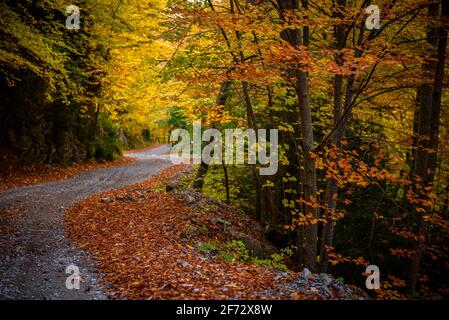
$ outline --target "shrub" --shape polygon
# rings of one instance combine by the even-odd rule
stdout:
[[[97,132],[95,144],[95,152],[94,156],[96,159],[107,160],[113,160],[122,154],[122,144],[119,138],[118,129],[116,125],[114,125],[112,121],[106,113],[101,113],[98,118]]]

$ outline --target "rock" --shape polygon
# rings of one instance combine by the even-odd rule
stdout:
[[[181,259],[177,259],[177,263],[181,265],[182,267],[187,268],[191,266],[186,260]]]
[[[111,200],[111,198],[109,197],[105,197],[101,199],[101,202],[105,203],[109,203]]]
[[[287,275],[288,277],[288,272],[282,272],[278,273],[275,277],[275,280],[279,280],[285,278]]]
[[[304,269],[302,273],[304,279],[308,279],[309,276],[313,274],[311,272],[308,268],[304,268]]]
[[[326,286],[330,285],[331,281],[332,283],[332,278],[327,274],[321,274],[321,279],[322,277],[323,282]]]
[[[191,195],[187,194],[185,197],[185,199],[186,203],[190,205],[191,204],[195,203],[196,201],[196,199]]]
[[[272,254],[276,253],[275,249],[269,246],[264,244],[260,241],[252,237],[245,234],[238,233],[237,235],[236,233],[236,239],[243,242],[245,246],[248,250],[250,255],[254,257],[259,257],[257,258],[265,259],[270,258]]]
[[[333,295],[331,291],[328,289],[330,288],[324,287],[323,290],[328,298],[331,298]]]
[[[125,196],[118,196],[115,198],[116,200],[125,201],[134,201],[133,195],[129,194]],[[146,197],[143,195],[138,196],[142,199],[143,199]]]
[[[282,288],[272,288],[256,294],[259,296],[281,296],[285,293],[289,293],[289,297],[293,297],[296,295],[302,296],[304,294],[308,295],[312,294],[320,299],[347,299],[368,300],[371,298],[362,290],[354,286],[347,285],[340,281],[335,279],[330,275],[323,273],[319,275],[311,273],[309,269],[305,268],[300,276],[287,283],[282,283]]]
[[[198,288],[193,288],[192,291],[194,293],[200,292],[200,289]]]
[[[231,224],[229,222],[224,220],[225,219],[217,218],[212,218],[211,221],[212,224],[217,224],[215,225],[219,224],[223,225],[227,225]]]

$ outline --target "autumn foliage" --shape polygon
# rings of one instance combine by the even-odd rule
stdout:
[[[1,146],[43,162],[70,162],[92,157],[113,159],[124,145],[136,147],[152,142],[165,143],[176,127],[192,131],[192,122],[201,120],[203,128],[226,129],[278,129],[279,170],[272,176],[259,176],[259,165],[198,164],[188,183],[198,192],[244,211],[244,215],[220,210],[234,223],[257,224],[261,229],[257,236],[270,241],[280,250],[292,250],[289,268],[345,277],[349,282],[364,288],[366,265],[379,266],[383,285],[377,290],[366,290],[373,299],[440,299],[449,297],[449,153],[448,0],[391,0],[379,1],[347,0],[291,0],[105,1],[81,0],[86,9],[84,30],[70,33],[47,16],[63,16],[62,0],[53,6],[46,1],[20,1],[0,4],[8,23],[0,22],[0,40],[6,45],[0,49],[0,98],[0,115],[6,119],[0,126]],[[208,228],[214,229],[207,213],[193,211],[177,195],[158,190],[158,183],[183,169],[174,167],[145,183],[95,196],[76,205],[67,216],[67,226],[73,239],[97,257],[112,291],[119,298],[247,298],[275,280],[271,270],[240,262],[231,265],[218,260],[198,261],[197,242],[232,241],[224,233],[200,231],[191,235],[192,220],[199,219]],[[38,165],[15,171],[16,166],[1,166],[0,188],[64,177],[83,170],[80,166],[66,170]],[[370,28],[370,19],[379,18],[378,25]],[[378,18],[370,10],[368,4],[378,9]]]

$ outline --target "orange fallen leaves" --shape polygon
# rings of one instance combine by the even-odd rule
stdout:
[[[119,299],[221,299],[244,298],[248,299],[263,298],[251,294],[275,285],[275,271],[258,265],[236,261],[230,264],[219,258],[197,250],[198,242],[217,241],[227,241],[227,235],[211,222],[214,216],[224,217],[228,221],[233,221],[236,229],[245,227],[239,225],[248,218],[230,210],[220,210],[220,212],[198,212],[186,205],[180,195],[156,191],[154,187],[186,169],[185,164],[166,169],[148,181],[91,197],[77,204],[67,212],[65,218],[67,230],[70,236],[80,246],[89,250],[99,262],[99,272],[104,273],[104,282],[108,284],[108,290],[111,297]],[[106,196],[112,201],[104,202],[100,201]],[[202,223],[206,228],[195,228]]]
[[[67,165],[59,164],[23,163],[10,154],[3,154],[6,152],[0,152],[0,191],[17,187],[22,186],[55,181],[57,180],[70,178],[79,173],[91,170],[129,164],[135,160],[133,159],[125,157],[114,161],[96,162],[85,161],[80,163]]]

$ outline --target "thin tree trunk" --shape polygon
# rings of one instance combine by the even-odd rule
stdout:
[[[204,185],[204,180],[206,176],[208,171],[209,165],[203,162],[202,161],[199,167],[194,181],[193,182],[193,188],[199,192],[201,192]]]
[[[230,196],[229,179],[228,174],[227,167],[225,163],[223,157],[222,160],[222,166],[224,174],[224,183],[226,194],[226,203],[230,204]]]
[[[290,75],[296,75],[295,89],[298,99],[298,108],[301,125],[301,133],[303,152],[303,177],[302,181],[303,193],[302,198],[305,202],[304,207],[304,213],[308,218],[308,222],[304,229],[304,255],[305,266],[313,272],[316,272],[317,260],[317,238],[318,234],[317,219],[317,210],[315,206],[317,191],[316,168],[315,160],[311,153],[314,148],[314,136],[311,109],[309,99],[308,74],[306,70],[307,66],[301,63],[299,66],[293,67],[290,71]],[[280,36],[298,50],[301,46],[308,50],[309,40],[309,27],[305,25],[302,29],[288,30],[284,30]],[[299,10],[299,0],[278,0],[279,7],[282,12],[288,10]],[[307,0],[302,0],[302,6],[306,11],[308,5]],[[300,241],[298,248],[302,246],[302,239]]]
[[[208,164],[202,161],[199,167],[195,178],[193,182],[192,187],[199,192],[201,192],[204,185],[204,180],[207,174],[209,168]],[[231,81],[225,81],[221,86],[216,101],[217,105],[224,105],[226,101],[226,95],[231,83]]]
[[[299,107],[301,122],[301,130],[303,141],[304,154],[303,163],[304,168],[303,173],[303,177],[305,208],[305,215],[310,218],[305,228],[305,264],[312,272],[316,272],[317,244],[317,210],[315,206],[317,190],[316,169],[315,159],[312,157],[311,153],[314,147],[314,141],[312,121],[308,90],[308,76],[303,72],[298,72],[298,77],[297,88],[299,100]]]
[[[344,137],[347,125],[350,117],[353,104],[355,76],[353,75],[349,76],[346,82],[344,106],[342,111],[343,85],[343,77],[337,74],[334,79],[334,117],[333,117],[335,132],[331,137],[331,141],[337,149],[341,149],[341,139]],[[321,245],[320,268],[322,272],[327,272],[329,259],[327,247],[333,246],[335,222],[333,218],[337,206],[338,188],[338,183],[331,177],[326,179],[326,192],[325,196],[326,206],[326,222],[323,229]],[[345,47],[347,36],[344,26],[340,25],[336,27],[336,49],[341,50]],[[363,50],[359,48],[363,44],[365,31],[363,22],[360,27],[360,32],[357,41],[357,47],[355,50],[355,56],[359,58],[363,55]],[[340,10],[346,6],[346,0],[338,0],[337,5]],[[341,55],[337,55],[337,62],[340,66],[343,64]],[[336,16],[342,18],[340,11],[337,11]],[[336,165],[338,161],[338,156],[334,161]]]
[[[321,240],[320,271],[327,274],[329,257],[327,248],[333,244],[335,222],[334,222],[333,217],[337,203],[337,198],[338,186],[337,181],[332,177],[326,178],[325,205],[326,203],[325,219],[326,221],[323,226]],[[343,75],[337,74],[334,78],[334,97],[333,120],[333,126],[339,126],[339,121],[342,115],[342,103],[343,81]],[[342,24],[335,27],[335,48],[338,50],[342,50],[345,45],[345,28]],[[341,144],[340,141],[344,134],[343,126],[340,126],[331,140],[335,147],[340,148]],[[338,0],[337,3],[338,9],[343,9],[346,5],[346,0]],[[338,66],[343,64],[341,53],[337,53],[336,60]],[[335,15],[341,17],[340,11],[337,11]]]
[[[89,152],[93,152],[95,153],[95,146],[97,135],[98,120],[101,109],[101,105],[97,102],[94,117],[94,121],[92,133],[91,142],[91,146]],[[94,154],[89,154],[89,157],[92,157]]]

